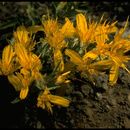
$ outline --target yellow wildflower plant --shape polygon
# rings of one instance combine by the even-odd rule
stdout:
[[[0,61],[0,75],[6,75],[6,76],[13,73],[14,71],[18,69],[19,65],[16,63],[14,63],[15,59],[15,53],[12,46],[11,45],[7,45],[4,49],[2,53],[2,59]]]
[[[46,87],[44,91],[40,93],[37,99],[37,107],[41,107],[42,109],[46,109],[50,112],[53,113],[52,108],[53,104],[54,104],[64,107],[68,107],[70,103],[70,101],[69,100],[62,97],[56,95],[52,95],[49,90],[50,89]]]

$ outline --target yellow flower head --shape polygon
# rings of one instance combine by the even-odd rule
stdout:
[[[36,45],[36,41],[35,43],[31,38],[31,34],[30,36],[29,30],[28,32],[27,30],[24,26],[21,26],[17,27],[17,29],[14,33],[15,43],[18,43],[23,44],[23,45],[27,50],[32,51],[33,50],[35,45]]]
[[[47,38],[51,36],[53,36],[53,34],[59,30],[59,26],[57,20],[49,19],[43,22],[42,23],[44,28],[44,32],[45,32]]]
[[[77,32],[77,33],[79,36],[80,40],[82,44],[88,44],[89,41],[93,41],[93,35],[95,30],[96,24],[94,23],[93,22],[91,26],[91,23],[87,23],[86,18],[83,14],[79,13],[81,14],[77,14],[76,16],[76,20],[77,28],[76,26]]]
[[[25,48],[23,44],[19,43],[15,43],[14,48],[15,48],[15,52],[18,58],[18,60],[21,66],[27,69],[30,69],[31,68],[31,64],[30,60],[29,53],[26,48]]]
[[[28,46],[25,44],[28,44],[30,42],[29,33],[24,26],[20,26],[18,27],[17,28],[17,29],[14,33],[14,37],[16,41],[16,42],[21,43],[25,46]]]
[[[41,107],[42,109],[46,109],[45,108],[50,112],[52,113],[52,105],[53,107],[52,103],[53,104],[59,105],[63,107],[68,107],[70,102],[70,101],[62,97],[54,95],[52,95],[47,87],[46,87],[44,91],[45,92],[43,92],[38,96],[37,101],[38,99],[37,106],[37,107]]]
[[[15,66],[14,62],[14,58],[15,54],[13,50],[13,47],[11,45],[7,45],[4,49],[2,55],[2,59],[0,61],[0,74],[7,75],[14,72],[17,68],[17,66]]]
[[[98,72],[94,65],[93,64],[93,59],[94,61],[97,57],[97,55],[96,55],[90,51],[91,52],[84,53],[86,54],[82,57],[76,52],[70,49],[66,49],[65,52],[66,55],[70,57],[70,61],[77,66],[77,70],[81,72],[82,75],[82,73],[87,74],[88,78],[93,82],[93,77],[91,76],[96,75],[98,74]]]
[[[111,24],[107,23],[106,25],[106,20],[103,24],[99,23],[96,28],[95,31],[94,35],[96,42],[96,43],[101,45],[107,41],[105,40],[109,40],[108,34],[113,33],[115,33],[117,31],[117,27],[114,25],[118,22],[117,21]]]
[[[33,80],[29,73],[27,73],[24,75],[20,73],[16,73],[16,75],[13,74],[8,76],[8,78],[9,82],[13,85],[16,91],[20,91],[20,99],[25,99],[27,95],[29,90],[29,86],[30,86]]]
[[[70,49],[66,49],[65,52],[66,55],[70,57],[70,61],[76,65],[82,65],[83,61],[81,56],[76,52],[75,51]]]
[[[27,51],[27,49],[21,44],[17,44],[16,42],[15,47],[15,51],[18,58],[18,60],[20,64],[24,69],[25,70],[31,71],[31,76],[36,80],[40,80],[42,77],[41,73],[39,71],[41,70],[42,66],[41,62],[38,56],[33,53]]]
[[[54,35],[47,38],[48,42],[49,45],[50,43],[50,46],[56,49],[60,49],[64,47],[66,47],[66,43],[64,39],[64,35],[59,31],[58,31],[53,34]]]

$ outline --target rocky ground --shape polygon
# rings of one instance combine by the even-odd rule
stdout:
[[[112,87],[108,86],[107,81],[107,74],[103,77],[98,76],[97,82],[95,86],[88,82],[83,83],[76,80],[72,81],[72,86],[67,88],[66,95],[71,101],[69,108],[54,107],[53,111],[53,115],[43,110],[36,107],[35,96],[31,95],[27,100],[20,102],[16,104],[11,104],[10,101],[12,101],[14,97],[18,96],[5,77],[0,77],[0,83],[1,85],[0,90],[1,94],[0,99],[1,103],[0,112],[0,127],[17,128],[78,128],[130,128],[130,75],[121,68],[119,78],[116,85]],[[23,22],[21,19],[23,19],[29,16],[27,9],[30,8],[28,2],[21,2],[17,3],[9,2],[11,3],[1,2],[0,7],[1,12],[0,21],[1,39],[0,37],[1,45],[4,42],[5,34],[12,34],[11,29]],[[86,2],[83,7],[83,2],[79,4],[78,9],[87,9],[88,13],[92,14],[99,15],[104,12],[112,19],[117,19],[121,25],[123,24],[129,14],[128,15],[129,6],[128,2],[116,3],[112,2],[112,5],[105,1],[98,4],[93,2]],[[32,12],[38,14],[32,18],[37,19],[42,16],[42,14],[46,13],[45,8],[53,6],[53,4],[36,2],[32,4],[38,10]],[[21,17],[19,23],[14,20]],[[4,22],[10,22],[10,24],[5,25]],[[75,4],[71,4],[75,7],[78,6]],[[128,65],[130,69],[130,62]],[[1,51],[3,47],[0,47]],[[115,7],[115,12],[113,11]],[[32,22],[30,17],[30,21]]]

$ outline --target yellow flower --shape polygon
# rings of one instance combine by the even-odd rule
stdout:
[[[17,42],[22,43],[25,47],[26,45],[26,44],[30,42],[29,35],[29,33],[24,26],[21,26],[17,27],[16,33],[15,31],[14,33],[14,37],[16,41]]]
[[[53,36],[48,37],[47,40],[49,45],[55,49],[60,49],[64,47],[66,47],[66,43],[64,39],[64,35],[59,31],[57,33],[56,31],[53,35]]]
[[[113,33],[115,33],[117,31],[117,27],[114,25],[118,22],[117,21],[111,24],[111,26],[108,22],[106,25],[106,20],[103,24],[99,23],[96,28],[95,31],[94,36],[97,44],[99,44],[99,46],[103,44],[101,43],[105,43],[108,39],[109,40],[108,34]]]
[[[81,43],[84,45],[84,44],[88,45],[88,42],[93,41],[93,35],[95,31],[96,25],[96,23],[87,23],[86,18],[83,14],[79,13],[81,14],[77,14],[76,16],[76,20],[77,28],[76,26],[77,32],[78,36],[79,35]]]
[[[13,50],[13,47],[11,45],[7,45],[4,49],[2,55],[2,59],[0,61],[0,74],[3,75],[8,75],[12,73],[17,69],[18,69],[18,65],[14,63],[15,58],[14,60],[14,58],[15,54]]]
[[[16,75],[13,74],[8,76],[8,78],[9,82],[13,85],[16,91],[20,91],[20,99],[25,99],[27,95],[29,90],[29,86],[30,86],[33,80],[31,76],[29,76],[31,75],[27,73],[24,75],[20,73],[16,73]]]
[[[36,43],[32,41],[31,36],[28,35],[30,34],[24,26],[20,26],[18,27],[17,28],[17,29],[14,33],[15,43],[19,43],[23,44],[24,47],[30,51],[32,51]]]
[[[68,49],[66,49],[65,52],[66,55],[70,57],[70,61],[74,63],[76,65],[82,65],[83,61],[79,54],[76,52],[72,50]]]
[[[30,69],[31,68],[31,64],[29,54],[30,54],[24,46],[23,44],[19,43],[15,43],[14,48],[15,48],[15,52],[18,58],[18,60],[21,66],[27,69]]]
[[[16,42],[15,47],[15,51],[18,58],[18,60],[20,64],[24,69],[22,69],[23,73],[25,71],[29,71],[31,72],[31,76],[36,80],[40,80],[42,77],[41,73],[39,71],[41,70],[42,66],[41,62],[38,56],[33,53],[27,51],[25,47],[21,44],[19,43],[18,45]]]
[[[93,65],[93,61],[95,58],[97,56],[90,52],[84,53],[86,54],[82,57],[76,52],[70,49],[66,49],[65,52],[66,55],[70,57],[70,61],[76,65],[77,66],[77,70],[82,72],[83,73],[87,74],[88,78],[92,81],[93,81],[92,78],[92,76],[98,74],[98,72],[96,68],[95,69],[95,65]]]
[[[36,79],[37,81],[42,79],[42,73],[41,75],[40,71],[42,68],[42,64],[38,56],[32,53],[30,56],[31,68],[31,74],[35,81]]]
[[[64,24],[60,30],[61,32],[64,36],[65,37],[72,37],[75,33],[76,30],[75,29],[72,22],[66,17],[65,19],[66,23]]]
[[[55,83],[56,85],[64,83],[69,83],[70,81],[71,80],[66,80],[66,79],[68,75],[69,73],[70,75],[70,71],[69,71],[67,72],[66,72],[58,76]]]
[[[110,44],[110,50],[108,54],[110,59],[113,61],[113,66],[111,67],[110,72],[109,79],[110,85],[114,85],[116,82],[118,78],[119,69],[120,67],[124,69],[129,73],[130,73],[130,72],[127,68],[125,64],[130,60],[130,57],[126,55],[126,51],[127,53],[130,49],[129,44],[130,46],[130,42],[129,40],[122,37],[123,34],[126,28],[128,23],[128,18],[127,21],[123,29],[122,27],[115,36],[113,41]]]
[[[47,20],[43,22],[42,21],[43,27],[45,29],[43,29],[45,33],[47,38],[53,36],[53,34],[59,30],[59,25],[57,21],[58,20],[49,19]]]
[[[119,68],[121,67],[127,71],[129,74],[130,72],[130,71],[129,71],[124,63],[125,63],[129,62],[127,61],[130,60],[130,57],[121,55],[119,54],[113,54],[115,53],[111,54],[110,52],[110,57],[113,62],[113,64],[110,70],[109,80],[110,84],[110,85],[114,85],[116,82],[118,78]]]
[[[37,100],[38,102],[37,103],[37,107],[41,107],[42,109],[46,109],[50,112],[52,113],[52,105],[53,107],[52,103],[53,104],[59,105],[63,107],[68,107],[70,102],[69,100],[59,96],[53,95],[52,95],[47,87],[46,87],[44,91],[45,92],[43,92],[38,96]]]

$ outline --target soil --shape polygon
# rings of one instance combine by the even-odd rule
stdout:
[[[36,96],[37,95],[33,94],[25,100],[15,104],[10,103],[14,98],[18,96],[18,95],[13,88],[8,82],[7,77],[0,77],[0,84],[2,84],[0,88],[0,99],[1,103],[0,108],[0,128],[6,127],[11,128],[130,128],[130,75],[124,70],[120,69],[119,78],[116,85],[112,87],[109,86],[107,82],[108,76],[106,75],[98,77],[95,85],[87,81],[84,83],[77,80],[73,80],[71,84],[71,88],[69,85],[67,88],[65,95],[67,97],[71,100],[70,107],[66,108],[55,106],[53,108],[53,114],[51,114],[46,111],[36,107]],[[3,19],[7,20],[6,17],[6,13],[8,14],[9,12],[3,8],[4,13],[0,20],[3,21]],[[91,8],[95,6],[99,8],[103,4],[99,5],[91,4],[89,2]],[[15,3],[15,11],[22,4]],[[10,7],[8,3],[5,3],[5,8]],[[40,4],[45,7],[49,4]],[[26,5],[23,1],[24,8]],[[129,69],[130,67],[130,63],[128,63]],[[3,3],[0,3],[1,8]],[[110,15],[114,12],[109,13]],[[116,14],[119,17],[120,16]]]

